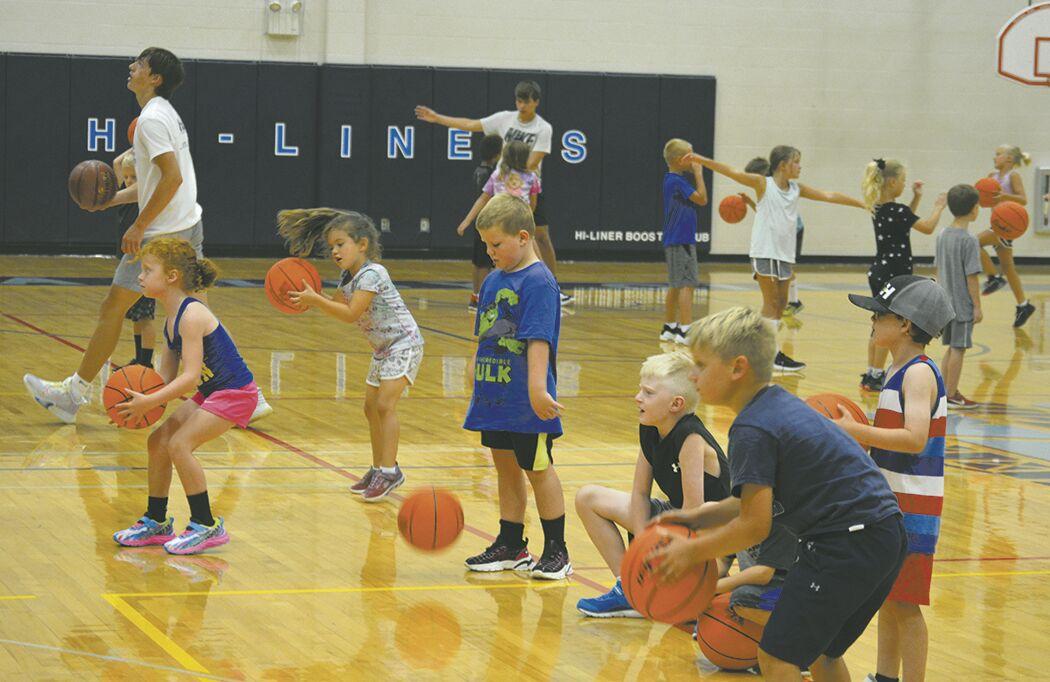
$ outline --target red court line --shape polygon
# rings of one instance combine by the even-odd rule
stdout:
[[[249,426],[245,430],[254,434],[294,454],[335,473],[356,482],[361,478],[338,466],[257,428]],[[5,317],[30,329],[81,352],[85,349],[74,343],[42,329],[6,312],[0,312]],[[604,593],[608,589],[599,583],[584,577],[573,574],[571,579],[575,581]],[[489,542],[495,541],[495,537],[482,530],[470,525],[464,525],[464,530]],[[404,497],[396,493],[392,493],[388,496],[402,502]],[[533,559],[539,559],[534,554]]]
[[[1019,561],[1042,560],[1050,560],[1050,556],[1036,556],[1032,557],[978,557],[956,558],[934,558],[933,561],[938,562],[968,562],[991,561]]]

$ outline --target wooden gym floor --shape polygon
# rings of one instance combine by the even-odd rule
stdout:
[[[20,381],[25,371],[60,380],[76,368],[116,261],[96,258],[1,257],[0,270],[0,513],[4,536],[0,558],[0,679],[345,679],[356,678],[738,679],[709,669],[685,631],[636,620],[586,620],[575,611],[575,600],[599,594],[612,580],[571,509],[573,494],[586,482],[628,489],[638,442],[633,398],[640,361],[659,350],[663,265],[565,264],[560,274],[579,300],[563,321],[559,363],[559,398],[566,406],[565,429],[555,451],[568,509],[567,537],[576,575],[561,583],[532,582],[512,574],[481,575],[465,572],[461,559],[487,545],[497,524],[495,475],[476,435],[460,429],[467,403],[472,321],[466,310],[466,263],[401,261],[387,263],[426,336],[426,357],[416,386],[400,406],[406,490],[430,483],[453,490],[464,503],[467,528],[451,550],[434,556],[415,552],[396,533],[397,501],[365,505],[346,491],[370,461],[367,429],[360,405],[370,352],[358,329],[315,314],[284,316],[272,310],[258,284],[268,264],[261,260],[220,260],[230,284],[210,294],[214,308],[237,341],[276,412],[255,429],[233,431],[198,452],[207,470],[214,509],[226,518],[233,542],[217,551],[190,557],[169,557],[160,549],[121,549],[109,537],[141,514],[145,500],[145,431],[121,431],[108,424],[97,401],[83,410],[77,425],[61,425],[28,397]],[[950,419],[945,511],[928,618],[930,634],[929,680],[1027,680],[1045,677],[1046,614],[1050,609],[1050,541],[1045,530],[1050,511],[1050,274],[1034,269],[1021,273],[1038,311],[1022,331],[1012,330],[1013,301],[1007,289],[985,300],[985,316],[963,370],[962,391],[984,407]],[[810,364],[804,375],[776,379],[802,396],[836,390],[874,407],[856,386],[864,366],[868,317],[846,301],[846,292],[867,290],[862,267],[801,267],[801,295],[807,309],[781,334],[786,352]],[[702,268],[708,288],[697,292],[697,314],[760,300],[743,267]],[[846,656],[855,680],[875,668],[875,624]],[[701,407],[700,415],[723,442],[730,418],[722,410]],[[176,482],[170,505],[178,523],[187,520],[186,500]],[[526,529],[537,548],[542,535],[531,503]],[[128,329],[113,360],[123,362],[133,355]],[[337,277],[333,264],[322,263],[327,280]]]

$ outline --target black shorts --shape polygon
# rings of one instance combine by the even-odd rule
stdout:
[[[481,238],[477,229],[473,225],[470,229],[473,235],[472,263],[475,267],[493,269],[494,265],[487,253],[487,246]]]
[[[505,431],[481,431],[481,437],[482,445],[495,450],[508,450],[513,452],[520,468],[526,471],[543,471],[553,464],[552,448],[554,439],[560,437],[560,433],[539,434],[535,433],[520,433]],[[545,436],[541,444],[540,436]]]
[[[545,201],[544,199],[545,195],[542,191],[537,197],[536,207],[533,214],[535,225],[541,227],[548,226],[549,222],[545,212]]]
[[[155,319],[155,299],[150,298],[142,295],[125,314],[125,318],[132,321],[151,320]]]
[[[799,541],[797,561],[788,572],[782,591],[761,639],[760,648],[772,656],[800,667],[810,666],[821,654],[838,659],[862,634],[889,594],[907,553],[907,537],[901,515],[894,515],[853,532],[842,532],[810,537]]]

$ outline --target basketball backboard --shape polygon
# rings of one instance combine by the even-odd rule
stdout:
[[[1021,10],[1003,25],[997,36],[997,68],[999,75],[1024,85],[1041,86],[1050,86],[1050,2],[1041,2]]]

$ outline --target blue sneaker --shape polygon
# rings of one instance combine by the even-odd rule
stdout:
[[[617,579],[616,583],[608,593],[595,598],[581,599],[577,602],[577,610],[588,617],[607,618],[617,617],[624,618],[642,618],[640,614],[632,608],[623,593],[620,579]]]
[[[116,543],[126,547],[141,547],[168,543],[175,538],[174,529],[174,518],[169,516],[164,523],[159,523],[144,515],[132,526],[114,533],[113,538]]]

